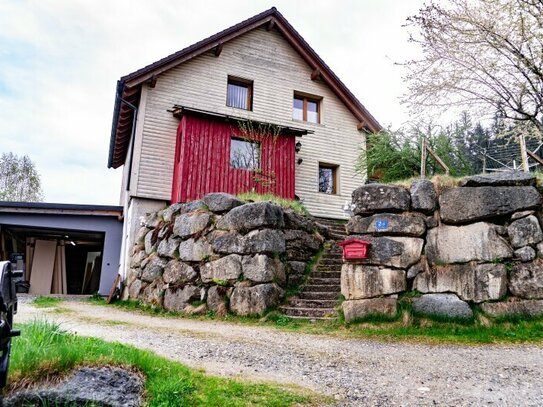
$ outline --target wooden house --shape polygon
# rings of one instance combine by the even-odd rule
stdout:
[[[365,134],[380,131],[381,126],[275,7],[255,16],[121,78],[117,84],[108,166],[115,169],[124,165],[121,202],[125,209],[125,235],[130,242],[142,214],[168,204],[196,199],[209,192],[223,191],[236,194],[247,191],[270,193],[287,198],[300,199],[314,216],[341,219],[346,217],[343,209],[353,190],[364,182],[364,177],[355,172],[356,159],[365,146]]]

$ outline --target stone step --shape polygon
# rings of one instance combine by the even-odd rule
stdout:
[[[335,285],[339,287],[340,285],[340,278],[326,277],[314,277],[312,273],[309,279],[308,284],[317,285]]]
[[[303,292],[331,292],[338,293],[338,295],[340,291],[340,287],[336,285],[324,285],[310,284],[306,284],[302,289]]]
[[[324,273],[341,273],[341,267],[339,264],[336,266],[318,266],[316,270]]]
[[[321,259],[321,262],[320,260],[319,265],[342,265],[343,263],[343,259],[341,258],[328,258],[326,259]]]
[[[301,308],[284,306],[280,308],[284,314],[288,316],[299,317],[310,317],[314,318],[329,317],[333,317],[337,315],[336,311],[332,308]]]
[[[290,307],[303,308],[333,308],[337,303],[336,299],[329,300],[315,299],[304,299],[294,298],[289,301]]]
[[[324,300],[338,300],[340,296],[341,292],[318,292],[304,291],[306,292],[302,292],[297,296],[301,299]]]
[[[320,278],[335,278],[339,279],[341,276],[341,272],[339,271],[322,271],[318,269],[316,270],[318,271],[314,271],[311,273],[311,277]]]

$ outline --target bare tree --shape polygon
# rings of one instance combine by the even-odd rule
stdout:
[[[29,157],[25,155],[20,157],[10,152],[11,153],[3,153],[0,158],[0,201],[19,201],[34,202],[43,200],[40,177],[36,169],[34,164]]]
[[[422,49],[422,58],[407,62],[409,91],[404,99],[414,111],[422,112],[430,108],[447,109],[456,106],[468,110],[479,118],[487,117],[497,112],[506,120],[522,129],[530,135],[543,139],[543,0],[459,0],[437,1],[432,0],[418,14],[409,18],[407,25],[413,42],[419,43]]]

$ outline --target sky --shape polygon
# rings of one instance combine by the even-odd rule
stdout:
[[[146,0],[0,0],[0,153],[7,152],[29,156],[35,163],[41,178],[46,202],[117,205],[119,201],[122,169],[107,169],[107,162],[116,82],[120,77],[267,9],[275,5],[278,9],[383,126],[400,127],[410,116],[398,99],[406,92],[406,85],[402,80],[403,68],[397,64],[417,56],[418,48],[408,42],[408,32],[402,26],[408,16],[416,14],[423,4],[423,0],[278,0],[274,1],[252,0],[204,1]]]

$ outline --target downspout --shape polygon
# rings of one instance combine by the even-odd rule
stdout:
[[[136,106],[125,100],[117,93],[119,100],[129,106],[133,111],[133,119],[131,135],[131,141],[130,160],[127,180],[126,191],[130,191],[131,177],[135,144],[135,140],[136,128],[138,109]]]

